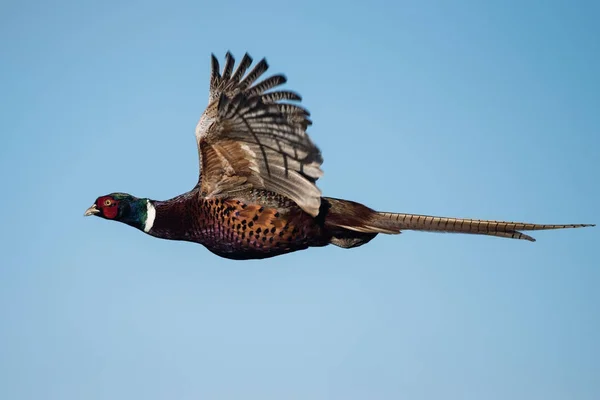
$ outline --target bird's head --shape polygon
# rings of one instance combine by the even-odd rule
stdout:
[[[141,199],[125,193],[112,193],[97,198],[93,205],[85,211],[84,216],[90,216],[94,215],[105,219],[118,221],[148,232],[152,226],[155,216],[155,209],[149,199]]]

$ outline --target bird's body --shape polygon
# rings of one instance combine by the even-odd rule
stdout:
[[[282,196],[262,190],[248,190],[234,197],[206,199],[195,189],[185,195],[166,202],[152,202],[156,212],[155,222],[148,233],[159,238],[188,241],[202,244],[212,252],[222,257],[234,259],[257,259],[270,257],[310,247],[327,245],[322,224],[318,224],[316,219],[302,211],[296,204]]]
[[[85,213],[123,222],[158,238],[198,242],[217,255],[232,259],[261,259],[308,248],[332,244],[345,248],[358,247],[370,241],[379,233],[397,234],[404,230],[415,230],[479,234],[535,241],[531,237],[518,231],[572,228],[587,226],[582,224],[560,225],[545,225],[379,212],[352,201],[323,197],[315,182],[321,175],[322,155],[305,132],[310,123],[308,112],[297,104],[283,101],[301,101],[300,96],[290,91],[272,89],[286,82],[284,75],[275,75],[254,83],[269,68],[264,58],[246,75],[252,59],[246,54],[234,72],[234,58],[227,52],[225,66],[221,75],[216,57],[212,57],[209,103],[196,128],[196,134],[200,163],[200,176],[197,185],[190,191],[167,201],[141,199],[121,192],[99,197]]]

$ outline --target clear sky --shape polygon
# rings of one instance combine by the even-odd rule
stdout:
[[[536,243],[495,238],[410,232],[376,239],[360,249],[319,248],[261,261],[237,262],[218,258],[197,244],[156,240],[124,225],[81,216],[97,196],[116,191],[163,200],[193,188],[198,172],[194,127],[206,104],[211,51],[222,59],[228,49],[239,59],[246,50],[256,59],[266,56],[273,71],[288,75],[288,87],[301,93],[315,123],[308,131],[323,152],[325,176],[318,182],[325,195],[360,201],[378,210],[549,223],[600,223],[600,78],[599,3],[590,1],[362,1],[186,1],[5,1],[0,6],[0,107],[2,195],[0,199],[0,398],[8,400],[185,399],[600,399],[600,228],[535,233]]]

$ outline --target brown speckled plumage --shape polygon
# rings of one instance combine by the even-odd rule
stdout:
[[[322,197],[316,183],[322,174],[321,165],[323,161],[321,153],[305,131],[312,123],[308,111],[299,104],[301,97],[295,92],[275,89],[286,82],[284,75],[274,75],[257,82],[268,68],[266,60],[261,60],[247,75],[253,59],[246,53],[236,69],[233,56],[227,52],[222,73],[217,58],[212,56],[209,102],[196,127],[196,136],[200,167],[200,175],[197,185],[190,191],[167,201],[139,199],[127,194],[117,193],[100,197],[85,213],[123,222],[158,238],[200,243],[217,255],[233,259],[261,259],[308,248],[332,244],[345,248],[358,247],[370,241],[379,233],[398,234],[405,230],[414,230],[476,234],[534,241],[532,237],[518,231],[588,227],[584,224],[546,225],[511,222],[439,217],[411,214],[378,212],[353,201]]]
[[[260,190],[249,190],[233,198],[203,198],[197,190],[175,199],[165,202],[154,202],[157,213],[157,219],[150,234],[158,237],[175,240],[183,240],[201,243],[214,253],[224,257],[235,259],[242,258],[265,258],[313,246],[322,246],[329,243],[323,239],[323,225],[318,224],[318,219],[308,215],[292,202],[275,194]]]

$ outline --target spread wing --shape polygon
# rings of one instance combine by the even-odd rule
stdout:
[[[314,216],[318,214],[322,194],[315,183],[322,174],[320,167],[323,161],[319,150],[312,142],[306,133],[306,128],[311,124],[308,111],[298,104],[302,97],[289,90],[271,90],[287,82],[284,75],[273,75],[257,83],[257,79],[269,68],[264,58],[246,75],[245,74],[252,63],[252,58],[246,53],[234,72],[233,68],[235,63],[233,56],[228,52],[225,58],[225,65],[221,74],[218,60],[212,55],[209,104],[200,119],[196,128],[196,136],[200,161],[200,176],[198,184],[203,195],[207,197],[226,196],[247,188],[265,189],[287,197],[295,202],[306,212]]]

